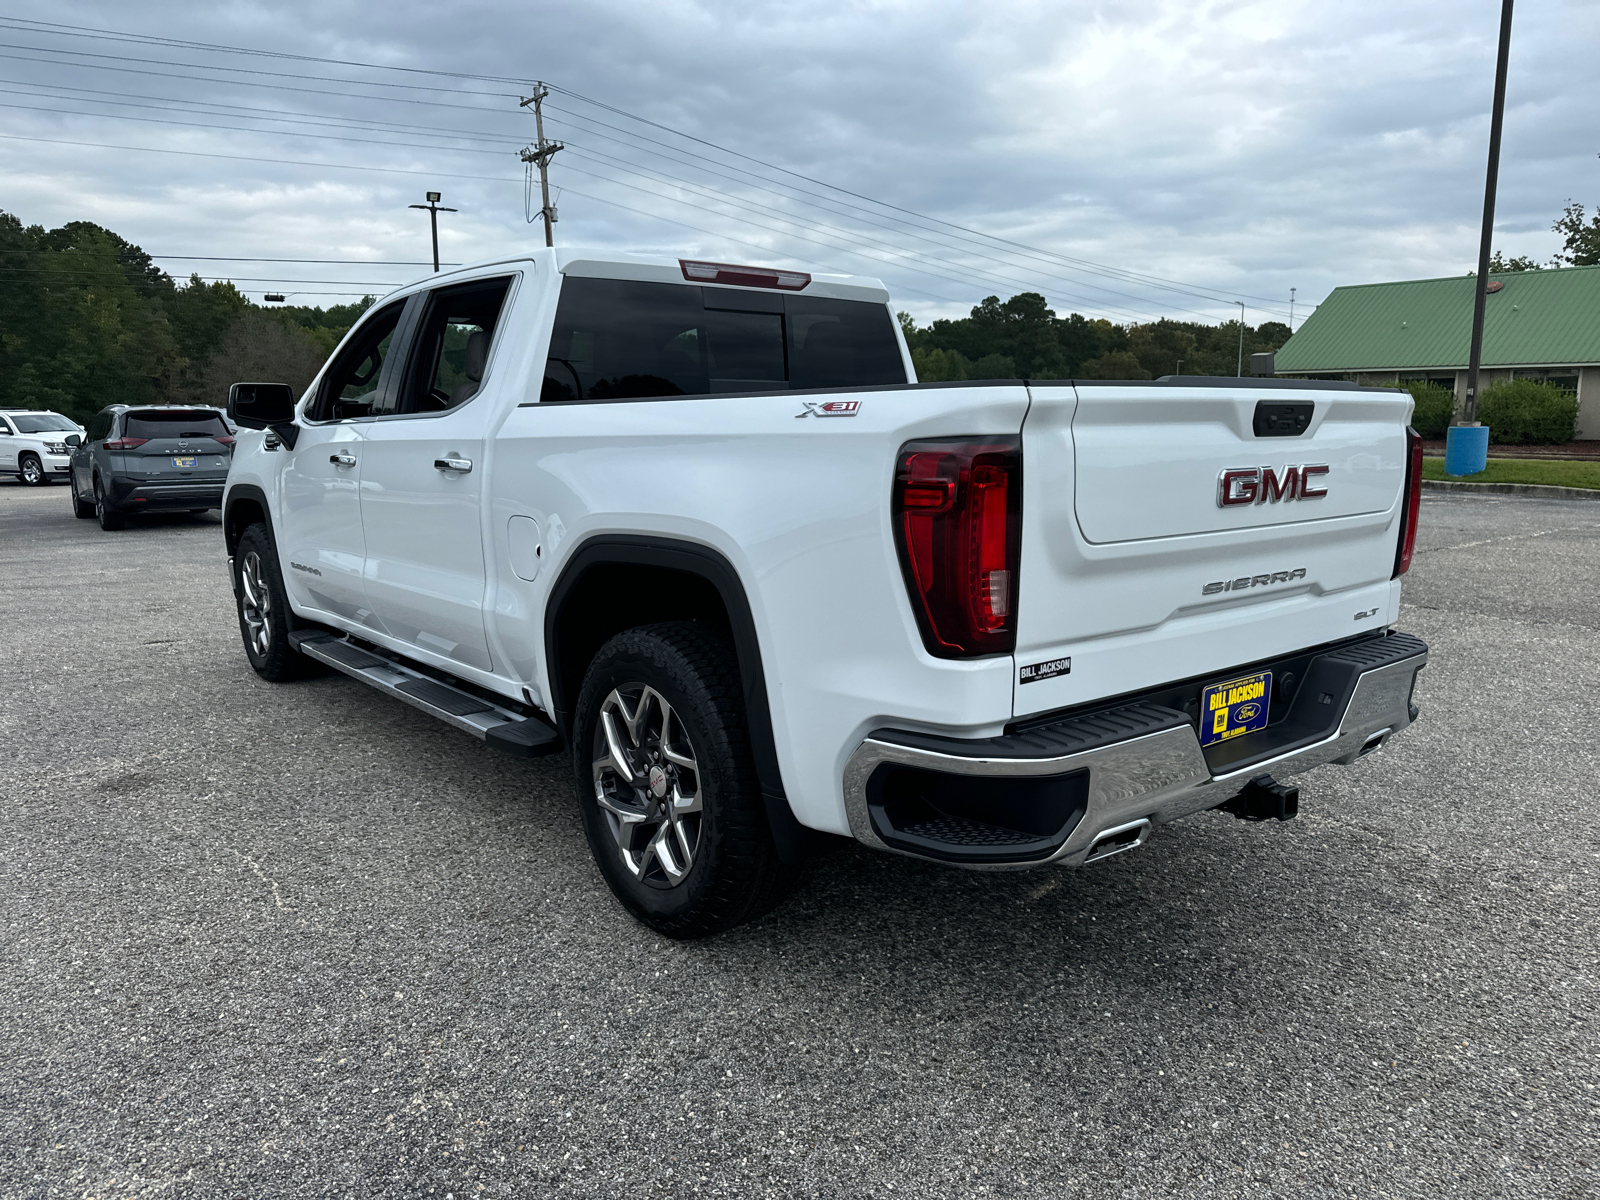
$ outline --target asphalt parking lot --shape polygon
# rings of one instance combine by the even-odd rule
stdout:
[[[1600,857],[1596,699],[1600,694],[1600,505],[1428,494],[1401,626],[1431,642],[1418,726],[1370,759],[1305,775],[1302,818],[1280,827],[1207,814],[1165,829],[1144,849],[1080,872],[974,875],[846,848],[814,865],[801,891],[770,917],[708,943],[671,944],[624,916],[591,864],[561,761],[514,761],[340,676],[276,687],[254,677],[239,646],[216,516],[141,519],[115,535],[70,515],[66,489],[0,485],[0,504],[0,1187],[4,1197],[678,1197],[1267,1196],[1590,1197],[1600,1193]]]

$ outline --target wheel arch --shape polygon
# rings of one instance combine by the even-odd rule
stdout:
[[[238,543],[245,529],[251,524],[259,522],[267,525],[269,536],[273,534],[270,513],[265,492],[259,487],[249,484],[239,484],[228,489],[224,502],[223,517],[223,530],[227,552],[230,557],[236,552]]]
[[[664,620],[699,619],[715,622],[726,631],[735,648],[754,761],[772,834],[782,859],[790,863],[804,856],[810,839],[823,837],[799,824],[790,807],[782,784],[759,640],[749,600],[738,572],[723,554],[702,544],[652,535],[598,535],[583,542],[563,566],[546,604],[544,630],[550,713],[570,745],[574,706],[585,670],[604,641],[625,629]],[[625,582],[639,589],[619,602],[616,588]]]

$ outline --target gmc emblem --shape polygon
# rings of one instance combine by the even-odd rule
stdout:
[[[1224,470],[1219,477],[1217,503],[1220,508],[1274,502],[1322,498],[1327,494],[1326,488],[1316,486],[1314,481],[1327,474],[1330,468],[1325,464],[1286,466],[1281,472],[1271,467],[1232,468]]]

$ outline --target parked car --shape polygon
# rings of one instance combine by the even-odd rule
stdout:
[[[25,484],[42,486],[68,474],[70,448],[65,439],[70,435],[82,436],[84,429],[63,415],[50,411],[24,410],[0,410],[0,475],[17,475]]]
[[[72,449],[70,478],[73,512],[80,518],[97,517],[103,530],[121,530],[129,513],[180,510],[201,513],[220,506],[234,442],[220,409],[207,406],[144,406],[110,405],[91,418],[86,437]]]
[[[322,663],[512,754],[570,753],[578,807],[599,869],[624,906],[670,937],[705,936],[774,904],[810,845],[833,833],[886,852],[979,870],[1084,865],[1135,849],[1163,824],[1211,808],[1253,820],[1293,817],[1300,794],[1284,777],[1372,753],[1417,719],[1412,690],[1429,648],[1394,627],[1417,528],[1422,460],[1407,393],[1341,383],[1207,378],[918,384],[885,288],[872,279],[551,249],[429,277],[372,306],[298,402],[286,385],[235,384],[229,406],[242,431],[229,476],[223,523],[245,653],[262,678],[287,681]]]

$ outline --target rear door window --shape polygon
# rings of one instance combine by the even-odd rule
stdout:
[[[148,440],[178,438],[206,438],[227,436],[228,431],[219,413],[176,410],[167,411],[152,410],[127,413],[123,436]]]
[[[551,402],[900,384],[909,382],[886,304],[664,283],[568,278],[563,283],[540,399]]]

